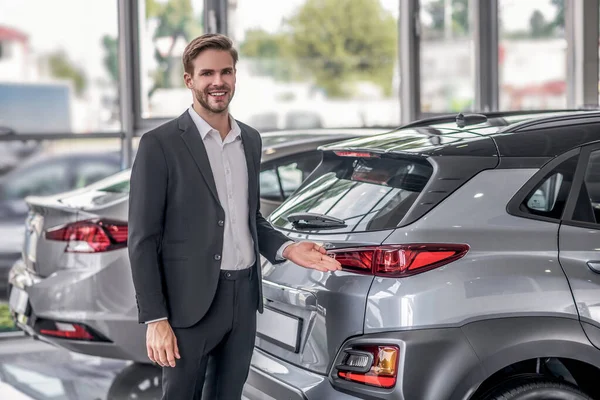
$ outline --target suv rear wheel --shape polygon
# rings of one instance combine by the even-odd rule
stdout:
[[[551,379],[537,375],[531,376],[521,376],[515,377],[504,382],[494,388],[481,398],[481,400],[542,400],[593,400],[587,395],[576,387],[570,384],[557,380]]]

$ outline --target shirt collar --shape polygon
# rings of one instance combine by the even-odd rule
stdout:
[[[214,130],[216,133],[216,130],[207,122],[194,110],[193,106],[190,106],[188,111],[200,134],[203,140],[204,140],[209,133]],[[227,140],[234,140],[241,136],[241,129],[233,117],[229,114],[231,129],[227,136]]]

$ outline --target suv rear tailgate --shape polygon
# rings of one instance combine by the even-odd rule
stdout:
[[[289,362],[317,373],[325,374],[330,362],[344,341],[349,337],[362,334],[367,296],[373,280],[373,276],[342,271],[327,273],[300,267],[291,262],[273,265],[264,259],[263,266],[263,294],[265,301],[265,312],[258,317],[256,343],[257,347]],[[340,234],[333,237],[322,235],[305,235],[301,238],[293,234],[289,235],[297,240],[305,239],[336,246],[347,246]],[[375,237],[369,234],[371,240],[383,240],[388,232],[381,232]],[[361,241],[360,235],[353,235],[354,240]],[[368,244],[365,239],[360,244]]]
[[[341,156],[326,152],[323,161],[300,190],[270,215],[273,225],[295,240],[310,240],[320,243],[330,250],[334,249],[381,245],[414,204],[433,173],[433,167],[422,157],[414,156],[400,158],[366,154]],[[357,272],[345,271],[326,273],[299,267],[289,261],[275,266],[267,262],[263,262],[263,283],[266,312],[259,317],[257,347],[273,355],[314,372],[324,374],[344,341],[351,337],[363,334],[365,307],[374,276],[368,271]]]

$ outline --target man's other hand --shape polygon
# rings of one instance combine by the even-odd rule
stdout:
[[[325,248],[313,242],[307,241],[303,241],[291,244],[287,246],[283,252],[283,257],[293,262],[302,267],[314,269],[325,272],[341,270],[341,264],[332,257],[328,256]]]
[[[148,323],[147,330],[146,341],[148,357],[152,361],[163,367],[176,367],[175,358],[180,359],[179,350],[177,344],[177,339],[167,319],[155,322]]]

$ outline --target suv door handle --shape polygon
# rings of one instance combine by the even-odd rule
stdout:
[[[591,261],[587,262],[588,267],[594,272],[600,274],[600,261]]]

